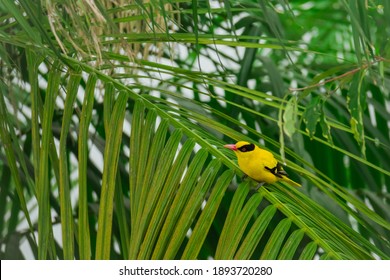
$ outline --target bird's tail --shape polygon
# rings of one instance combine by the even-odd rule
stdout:
[[[285,176],[283,176],[282,178],[282,182],[283,181],[287,183],[291,186],[296,187],[300,187],[302,186],[298,183],[292,180]]]

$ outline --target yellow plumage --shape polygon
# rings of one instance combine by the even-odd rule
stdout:
[[[238,160],[238,164],[241,170],[247,175],[253,179],[259,182],[263,182],[268,184],[272,184],[278,181],[284,181],[293,186],[298,187],[302,186],[288,178],[288,174],[284,171],[280,163],[274,158],[273,154],[268,151],[261,149],[256,145],[245,141],[240,141],[235,144],[230,144],[223,146],[234,151],[236,155]]]

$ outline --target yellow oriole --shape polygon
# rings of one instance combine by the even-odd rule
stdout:
[[[288,178],[288,174],[284,171],[281,164],[276,160],[271,152],[265,150],[260,148],[255,144],[244,141],[240,141],[235,144],[230,144],[224,145],[224,147],[234,151],[238,159],[238,164],[240,168],[246,175],[260,183],[272,184],[278,181],[284,181],[290,185],[296,187],[300,187],[301,185]]]

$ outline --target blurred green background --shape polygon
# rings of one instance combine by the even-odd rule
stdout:
[[[389,65],[390,1],[250,1],[190,1],[28,0],[3,0],[0,6],[0,258],[6,259],[390,259],[390,214]],[[298,190],[284,184],[266,185],[255,191],[256,183],[248,179],[243,180],[234,155],[222,146],[240,140],[252,141],[273,152],[293,179],[304,186]]]

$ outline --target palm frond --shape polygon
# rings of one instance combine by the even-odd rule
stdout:
[[[1,258],[24,257],[21,251],[10,252],[27,241],[36,259],[315,259],[390,259],[389,189],[390,175],[388,159],[390,147],[388,120],[389,79],[387,29],[389,24],[387,3],[374,7],[372,3],[294,1],[288,5],[283,1],[226,1],[219,3],[179,1],[163,1],[113,6],[110,1],[82,1],[42,6],[36,1],[5,1],[1,4],[0,43],[0,160],[0,217]],[[261,187],[256,193],[252,191],[253,182],[234,178],[242,175],[231,152],[223,150],[222,145],[231,139],[258,142],[277,156],[294,179],[302,183],[304,188],[298,190],[279,184]],[[62,237],[56,237],[54,227],[61,226]]]

